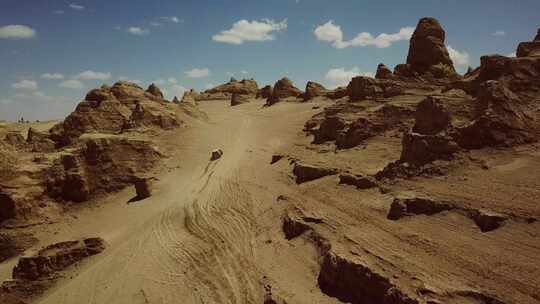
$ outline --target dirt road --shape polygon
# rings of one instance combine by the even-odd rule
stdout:
[[[59,232],[50,241],[94,235],[104,237],[108,244],[108,249],[75,271],[74,277],[62,281],[38,303],[262,303],[263,290],[261,284],[263,275],[256,263],[254,244],[256,236],[256,209],[262,199],[274,197],[277,189],[273,190],[269,163],[272,154],[301,134],[302,124],[314,113],[313,104],[289,104],[261,111],[262,103],[253,103],[234,108],[219,102],[208,102],[200,105],[210,118],[209,122],[200,122],[178,138],[177,151],[168,162],[170,170],[161,176],[154,196],[143,201],[125,204],[133,195],[131,188],[109,198],[101,207],[82,211],[69,225],[50,228]],[[217,161],[210,161],[210,151],[215,148],[223,149],[225,155]]]

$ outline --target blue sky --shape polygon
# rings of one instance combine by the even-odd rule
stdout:
[[[309,79],[331,86],[344,84],[352,75],[373,73],[378,63],[383,62],[392,67],[406,60],[410,27],[414,27],[420,17],[433,16],[440,20],[447,32],[447,45],[451,46],[456,60],[460,62],[459,70],[478,65],[480,55],[494,53],[511,54],[519,42],[532,40],[540,24],[540,1],[479,0],[475,1],[455,0],[364,1],[356,0],[276,0],[266,1],[244,0],[185,1],[175,0],[148,1],[134,0],[47,0],[1,0],[0,8],[0,119],[16,120],[21,115],[28,119],[62,118],[71,111],[88,90],[103,83],[111,84],[121,78],[139,81],[145,87],[154,80],[165,90],[170,98],[186,88],[204,89],[208,86],[225,82],[233,73],[236,78],[254,78],[263,86],[286,75],[302,88]]]

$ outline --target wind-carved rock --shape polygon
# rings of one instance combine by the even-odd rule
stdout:
[[[291,80],[285,77],[276,82],[274,86],[272,95],[267,100],[267,105],[271,105],[276,103],[284,99],[291,98],[295,98],[299,97],[302,93],[302,91],[294,86]]]
[[[436,79],[453,77],[457,75],[452,61],[445,45],[445,32],[437,19],[425,17],[420,20],[410,40],[410,46],[407,59],[407,64],[396,67],[395,74],[404,77],[411,77],[417,75],[422,75],[429,74]]]
[[[540,57],[540,29],[539,29],[537,34],[533,41],[529,42],[524,42],[520,43],[517,49],[516,55],[518,58],[521,57]]]

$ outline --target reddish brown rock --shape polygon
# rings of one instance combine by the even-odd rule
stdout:
[[[351,101],[358,101],[377,96],[381,96],[383,94],[383,90],[378,84],[377,80],[369,77],[359,76],[353,78],[349,84],[347,88],[349,97]]]
[[[419,76],[418,72],[414,71],[411,66],[410,64],[397,64],[394,70],[394,75],[401,78],[407,78],[405,79],[411,78],[415,78],[419,77]]]
[[[32,128],[28,129],[27,142],[30,145],[32,152],[36,152],[47,153],[53,152],[55,149],[55,142],[50,139],[48,134],[38,131]]]
[[[232,78],[228,83],[217,86],[217,87],[206,90],[205,93],[213,94],[220,93],[234,94],[233,93],[248,95],[256,95],[258,91],[258,85],[256,81],[252,79],[244,79],[240,81]]]
[[[451,126],[451,117],[449,111],[445,107],[441,100],[433,97],[428,97],[418,104],[415,116],[416,122],[413,128],[413,132],[428,135],[433,135],[445,130]]]
[[[326,176],[338,174],[338,170],[334,168],[328,168],[315,166],[306,164],[302,164],[297,162],[294,166],[293,173],[296,177],[296,183],[299,184],[318,179]]]
[[[256,98],[261,98],[266,99],[272,96],[273,88],[271,85],[268,85],[260,89],[257,93]]]
[[[436,78],[441,78],[455,76],[456,73],[451,59],[445,45],[445,32],[438,20],[431,18],[422,18],[419,22],[411,38],[409,51],[407,59],[407,63],[413,71],[422,74],[429,72]]]
[[[339,184],[342,184],[355,186],[359,189],[367,189],[377,187],[378,185],[374,178],[362,175],[345,173],[346,174],[341,174],[339,177]]]
[[[345,87],[338,87],[337,89],[331,90],[327,92],[326,96],[331,99],[340,99],[345,97],[348,95],[347,88]]]
[[[234,93],[233,92],[231,99],[231,106],[234,106],[250,102],[250,100],[252,97],[253,96]]]
[[[479,90],[476,109],[476,118],[471,124],[458,130],[457,139],[460,145],[466,148],[480,148],[486,146],[511,146],[531,142],[538,140],[538,133],[532,114],[522,100],[499,81],[487,81],[481,85]]]
[[[393,79],[394,77],[393,73],[387,66],[382,63],[378,65],[377,70],[375,77],[377,79]]]
[[[84,138],[85,143],[81,149],[70,154],[63,155],[47,173],[47,194],[51,197],[68,201],[80,202],[88,200],[93,195],[118,191],[131,184],[140,176],[148,173],[162,156],[148,141],[130,139],[119,136],[101,136],[97,138]]]
[[[0,263],[23,252],[27,249],[36,244],[37,244],[38,240],[30,234],[26,233],[0,233]]]
[[[414,291],[405,291],[396,286],[392,278],[384,270],[380,270],[372,265],[365,264],[359,256],[340,254],[330,251],[325,254],[318,278],[318,283],[321,291],[328,295],[336,298],[345,303],[362,303],[417,304],[421,303]]]
[[[136,198],[140,200],[147,198],[152,196],[153,191],[154,179],[152,178],[135,178],[134,184],[136,192]]]
[[[402,146],[402,150],[400,160],[402,162],[417,165],[422,165],[437,160],[450,160],[456,152],[459,151],[459,147],[452,137],[444,134],[426,135],[410,132],[403,135]]]
[[[517,49],[516,56],[519,57],[539,57],[540,55],[540,29],[539,29],[537,34],[533,41],[529,42],[523,42],[519,44]]]
[[[59,278],[61,273],[70,266],[79,262],[88,257],[101,253],[106,248],[103,239],[99,238],[89,238],[83,240],[62,242],[51,245],[41,249],[35,256],[22,257],[13,270],[12,276],[13,280],[5,281],[2,285],[2,294],[18,299],[30,300],[40,295],[47,289],[54,285],[55,281]]]
[[[180,126],[180,122],[177,117],[175,112],[172,109],[164,108],[162,104],[156,103],[142,102],[138,102],[133,110],[129,120],[124,127],[126,129],[134,127],[147,126],[147,127],[156,126],[160,127],[161,129],[168,130],[173,129]]]
[[[0,223],[8,219],[14,218],[16,214],[16,205],[15,201],[11,196],[9,193],[5,192],[1,189],[0,190]]]
[[[322,85],[318,83],[312,81],[308,81],[306,85],[306,88],[304,96],[304,100],[306,100],[306,101],[319,96],[324,96],[327,94],[328,90]]]
[[[162,92],[159,88],[158,86],[153,83],[148,87],[149,88],[145,91],[151,94],[156,97],[161,98],[159,99],[164,99],[164,96]]]
[[[271,105],[278,102],[282,99],[291,98],[296,98],[302,95],[302,91],[297,88],[293,85],[292,81],[285,77],[276,82],[274,86],[272,95],[267,100],[267,105]]]
[[[118,134],[129,128],[141,126],[155,126],[167,129],[178,127],[180,123],[173,109],[159,97],[144,91],[140,86],[124,81],[118,81],[113,87],[103,86],[101,88],[92,90],[86,95],[86,99],[77,105],[76,109],[62,122],[53,127],[50,131],[50,138],[60,147],[70,144],[84,133],[95,133]]]
[[[333,141],[340,137],[340,135],[347,125],[344,119],[337,116],[329,116],[324,119],[321,124],[318,130],[314,134],[314,143],[320,144],[329,141]]]

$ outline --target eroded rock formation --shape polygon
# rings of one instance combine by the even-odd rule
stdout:
[[[421,75],[429,73],[436,78],[442,78],[453,77],[456,73],[451,59],[445,45],[445,40],[446,34],[439,21],[434,18],[422,18],[419,22],[411,38],[409,52],[407,58],[407,68],[416,73]],[[398,74],[402,75],[405,74],[398,70]]]
[[[292,98],[296,98],[301,97],[302,91],[295,87],[290,79],[284,77],[276,82],[273,88],[272,94],[267,100],[267,105],[271,105],[277,103],[283,99]]]

